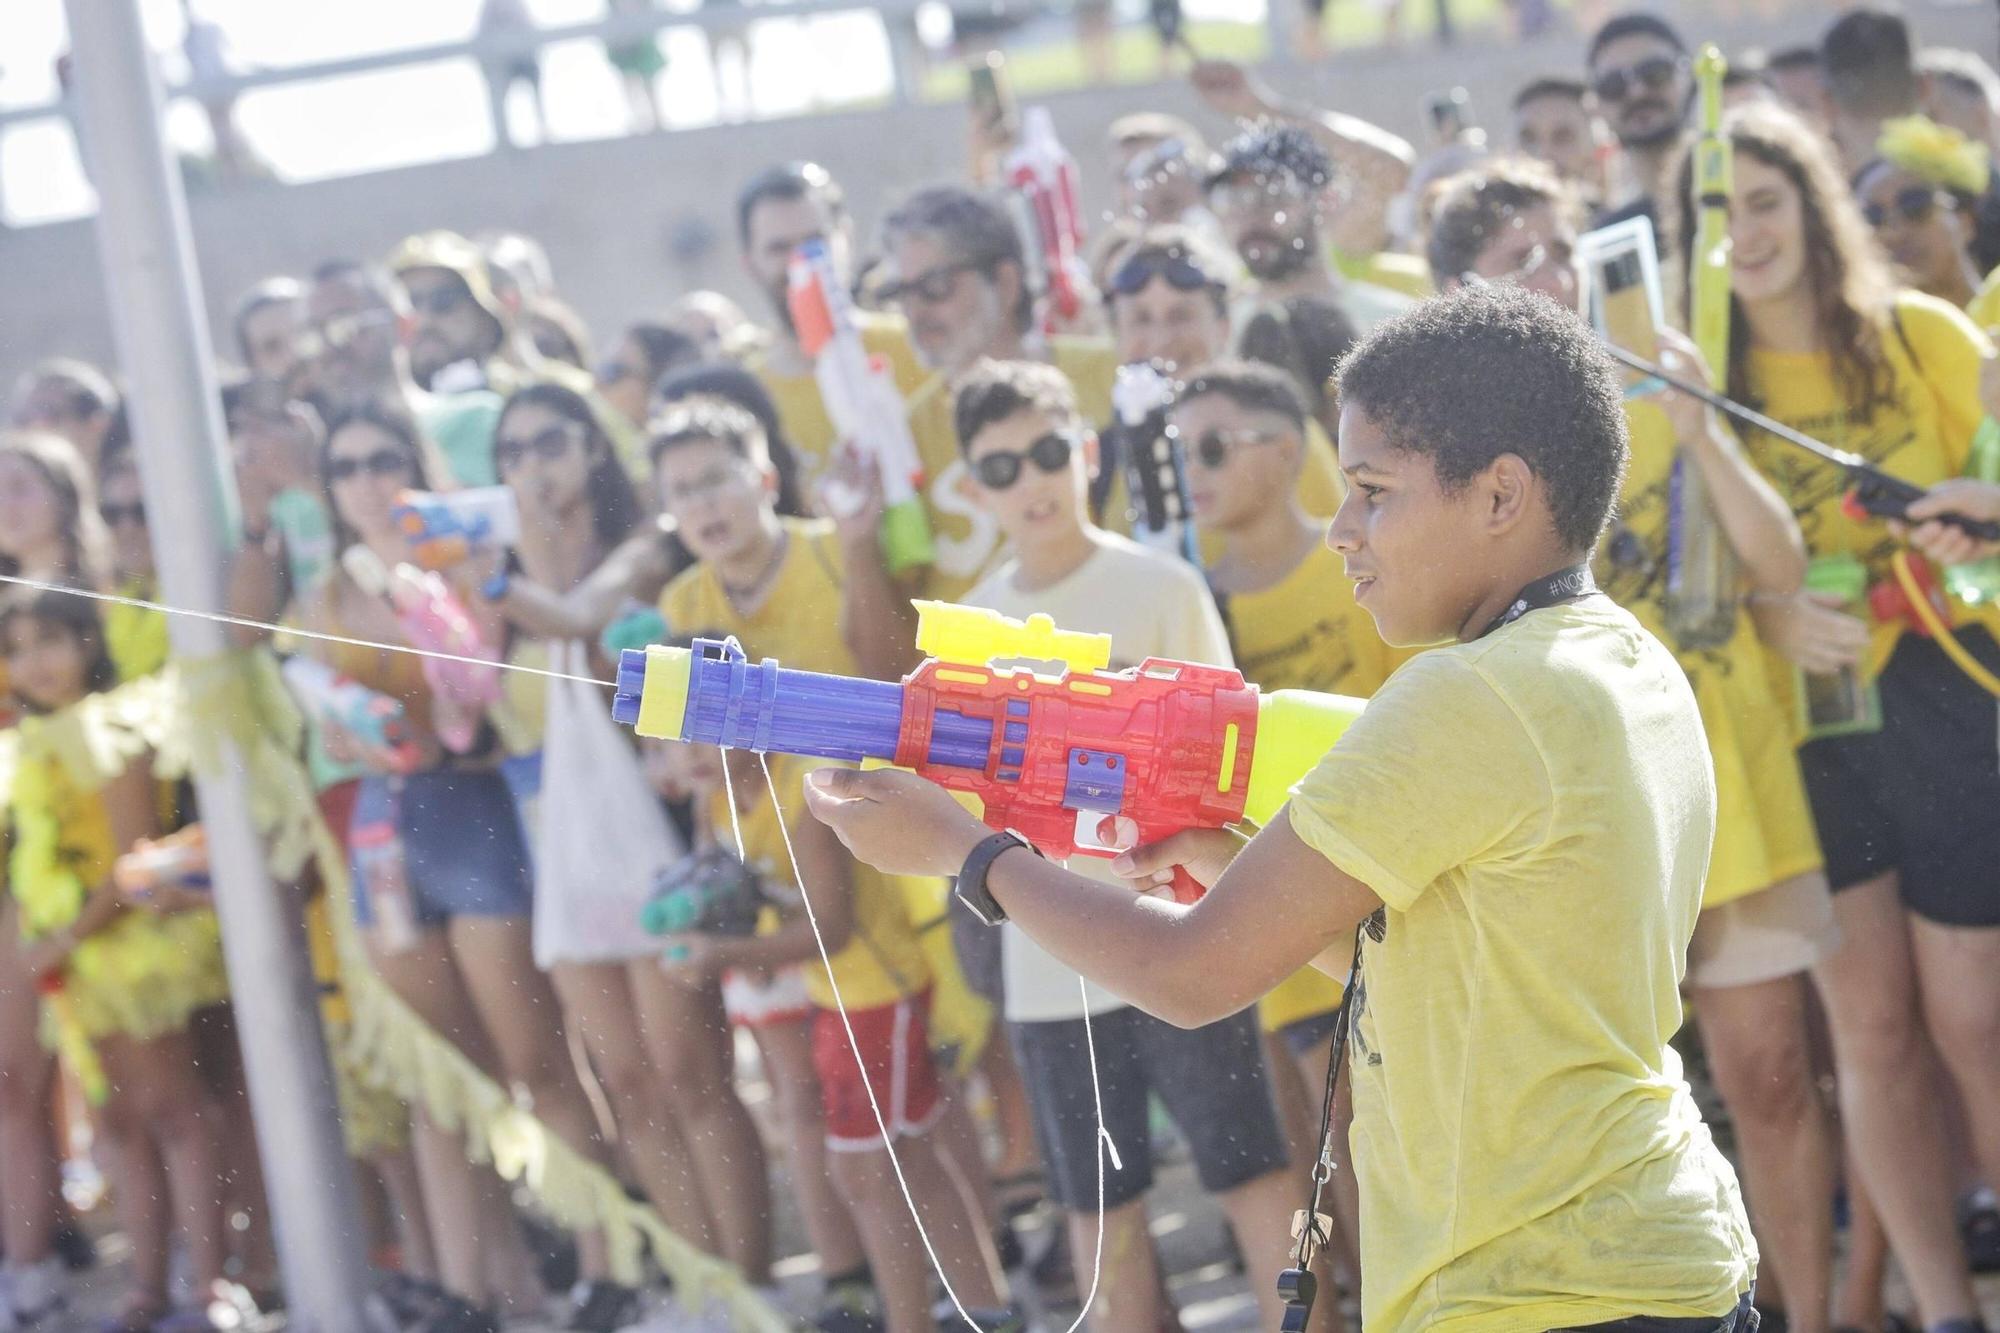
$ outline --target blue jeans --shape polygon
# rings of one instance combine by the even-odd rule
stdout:
[[[1719,1321],[1711,1319],[1688,1319],[1639,1316],[1572,1329],[1550,1330],[1550,1333],[1757,1333],[1761,1318],[1752,1305],[1752,1293],[1744,1293],[1736,1309]]]

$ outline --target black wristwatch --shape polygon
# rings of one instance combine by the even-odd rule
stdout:
[[[1006,913],[992,896],[987,884],[988,873],[992,864],[1001,854],[1015,847],[1021,847],[1040,855],[1029,841],[1011,829],[991,834],[979,843],[968,856],[956,879],[955,891],[960,900],[988,926],[997,925],[1007,920]]]

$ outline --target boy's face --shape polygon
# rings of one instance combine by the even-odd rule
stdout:
[[[1287,418],[1277,413],[1244,407],[1223,393],[1211,392],[1190,399],[1174,407],[1169,419],[1183,446],[1193,515],[1202,530],[1227,532],[1241,527],[1290,497],[1304,444],[1300,433]]]
[[[1514,110],[1515,141],[1523,153],[1547,163],[1563,179],[1577,183],[1592,178],[1597,147],[1594,121],[1584,102],[1557,93],[1531,99]]]
[[[1027,409],[980,429],[966,449],[966,460],[979,505],[994,517],[1006,538],[1018,546],[1074,533],[1085,524],[1088,482],[1096,460],[1096,439],[1073,421],[1060,420],[1041,410]]]
[[[1482,488],[1476,479],[1455,495],[1444,491],[1429,456],[1395,448],[1385,431],[1356,406],[1348,405],[1341,412],[1338,453],[1349,490],[1328,532],[1327,545],[1343,558],[1347,575],[1355,584],[1355,601],[1370,613],[1383,640],[1394,646],[1412,646],[1451,640],[1487,590],[1480,577],[1487,564],[1486,544],[1480,540]]]
[[[1132,364],[1158,360],[1187,372],[1221,356],[1227,348],[1230,330],[1227,316],[1218,306],[1212,289],[1183,290],[1172,285],[1165,276],[1155,276],[1136,292],[1112,297],[1112,321],[1120,363]]]
[[[86,692],[87,665],[82,645],[75,633],[63,626],[26,614],[17,614],[6,623],[4,644],[0,644],[15,691],[33,707],[52,710],[72,704]]]
[[[1551,204],[1541,203],[1509,214],[1500,231],[1477,255],[1472,271],[1489,282],[1505,282],[1538,292],[1570,312],[1580,309],[1580,283],[1575,254],[1577,239],[1574,227]]]
[[[662,451],[655,465],[655,480],[663,510],[675,521],[679,535],[695,558],[704,562],[727,560],[751,546],[762,526],[764,509],[770,505],[775,479],[768,469],[760,469],[721,441],[699,440],[677,444]]]

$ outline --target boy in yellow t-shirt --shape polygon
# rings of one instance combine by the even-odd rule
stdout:
[[[945,1093],[928,1045],[927,1023],[932,981],[924,949],[908,914],[904,882],[853,861],[826,827],[804,816],[804,775],[823,762],[789,758],[771,760],[769,791],[757,756],[745,751],[679,746],[679,775],[694,789],[697,813],[709,839],[740,851],[780,907],[777,929],[745,937],[693,933],[666,937],[670,963],[710,977],[726,970],[801,969],[814,1010],[812,1042],[833,1179],[855,1216],[891,1333],[927,1333],[936,1327],[930,1304],[930,1266],[889,1157],[892,1146],[943,1273],[983,1327],[1018,1327],[981,1245],[982,1220],[971,1215],[936,1127],[945,1110]]]
[[[1179,863],[1212,889],[1191,907],[1083,877],[998,842],[943,791],[908,773],[821,773],[808,784],[808,805],[859,857],[894,873],[959,873],[958,891],[990,919],[1008,918],[1061,960],[1170,1021],[1193,1026],[1235,1011],[1307,962],[1341,971],[1346,936],[1365,922],[1350,1057],[1355,1117],[1351,1140],[1363,1198],[1363,1324],[1374,1333],[1536,1333],[1569,1328],[1745,1331],[1757,1258],[1734,1174],[1703,1124],[1669,1041],[1684,1019],[1679,992],[1714,830],[1715,788],[1695,698],[1671,653],[1589,582],[1588,562],[1612,509],[1627,452],[1618,372],[1577,317],[1536,294],[1495,285],[1444,295],[1379,327],[1343,364],[1340,459],[1351,489],[1328,536],[1387,642],[1431,646],[1398,672],[1247,847],[1226,831],[1192,830],[1116,863],[1138,885],[1160,884]],[[1286,1257],[1250,1251],[1248,1262],[1267,1271]]]

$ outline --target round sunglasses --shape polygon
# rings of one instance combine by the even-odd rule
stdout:
[[[1625,67],[1609,70],[1597,77],[1592,86],[1598,100],[1608,103],[1622,102],[1634,91],[1642,86],[1646,91],[1657,92],[1665,88],[1686,62],[1683,58],[1654,56]]]
[[[584,429],[574,421],[553,424],[528,438],[503,438],[495,441],[494,456],[497,469],[504,473],[522,464],[531,455],[545,462],[558,461],[583,438]]]
[[[404,475],[414,470],[405,452],[391,448],[380,448],[366,455],[329,458],[326,467],[327,479],[333,483],[339,483],[353,478],[365,472],[379,478]]]
[[[1945,200],[1939,191],[1930,186],[1912,185],[1897,191],[1886,205],[1871,202],[1863,205],[1862,213],[1870,226],[1879,229],[1895,217],[1908,224],[1917,225],[1928,221]]]

